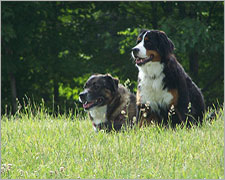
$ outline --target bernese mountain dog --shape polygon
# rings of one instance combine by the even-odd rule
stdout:
[[[135,61],[139,71],[138,78],[137,101],[137,119],[141,126],[145,124],[157,123],[166,125],[170,124],[173,128],[177,124],[183,124],[189,126],[194,124],[202,123],[203,115],[205,108],[204,99],[200,90],[190,77],[184,70],[180,63],[177,60],[173,53],[174,47],[173,43],[163,31],[155,30],[142,30],[138,37],[136,46],[132,48],[131,54]]]

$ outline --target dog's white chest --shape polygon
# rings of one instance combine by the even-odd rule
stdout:
[[[101,124],[99,123],[103,123],[107,121],[106,116],[106,112],[107,106],[105,105],[106,106],[96,107],[95,107],[90,110],[90,114],[93,119],[93,123],[96,125]]]
[[[163,89],[164,86],[163,79],[165,76],[163,72],[163,69],[164,65],[159,62],[149,62],[143,66],[139,67],[139,75],[138,75],[140,80],[139,84],[141,89],[140,90],[140,95],[141,103],[144,104],[149,104],[152,109],[152,110],[156,111],[160,110],[158,106],[165,108],[169,106],[173,97],[168,91],[167,89]]]

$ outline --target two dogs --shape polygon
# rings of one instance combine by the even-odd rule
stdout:
[[[139,71],[138,78],[138,86],[136,98],[124,87],[118,84],[118,80],[109,75],[94,75],[89,78],[85,85],[85,89],[80,95],[80,100],[83,104],[84,109],[89,111],[89,115],[96,129],[102,129],[103,127],[108,130],[114,129],[119,131],[124,124],[133,125],[133,118],[141,126],[155,123],[174,126],[177,124],[187,124],[187,126],[194,124],[201,123],[205,107],[203,95],[200,90],[186,73],[183,68],[176,59],[173,53],[174,47],[173,43],[164,32],[156,30],[142,30],[137,39],[136,46],[132,48],[132,56]],[[96,85],[98,90],[94,90]]]

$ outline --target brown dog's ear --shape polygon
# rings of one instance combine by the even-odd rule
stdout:
[[[113,78],[110,74],[106,74],[104,78],[105,78],[107,83],[112,91],[112,92],[116,92],[118,88],[119,80],[115,78]]]

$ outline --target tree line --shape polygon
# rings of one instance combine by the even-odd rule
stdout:
[[[138,34],[141,29],[159,29],[164,31],[175,44],[175,54],[178,60],[197,85],[201,88],[208,106],[218,102],[223,104],[224,83],[224,2],[217,1],[203,2],[61,2],[2,2],[1,10],[2,26],[1,35],[2,50],[1,113],[15,113],[18,109],[18,102],[22,105],[28,101],[39,103],[44,102],[51,112],[58,111],[62,112],[80,107],[78,100],[78,95],[88,77],[94,73],[109,73],[118,78],[130,88],[132,92],[136,92],[137,78],[137,70],[131,58],[130,51],[134,45]]]

